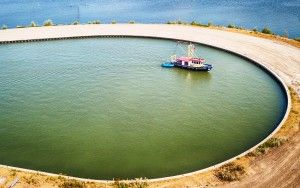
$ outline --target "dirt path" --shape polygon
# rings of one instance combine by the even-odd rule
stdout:
[[[267,188],[276,187],[288,187],[286,188],[295,187],[300,187],[300,129],[299,131],[300,123],[300,100],[298,95],[298,98],[294,99],[293,105],[293,109],[291,112],[294,117],[290,117],[287,123],[289,127],[283,127],[281,131],[278,132],[278,136],[287,136],[288,138],[287,142],[278,148],[272,150],[266,154],[259,157],[252,161],[247,171],[248,175],[241,180],[237,182],[231,183],[222,187],[269,187]],[[294,97],[296,95],[294,92]]]
[[[248,171],[248,176],[240,181],[226,185],[225,187],[269,187],[267,188],[276,187],[300,187],[300,133],[299,131],[292,140],[287,144],[269,153],[252,163],[250,168]]]

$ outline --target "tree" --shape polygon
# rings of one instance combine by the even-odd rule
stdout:
[[[37,24],[33,21],[30,23],[30,27],[37,27]]]
[[[6,30],[8,28],[7,25],[2,25],[1,29],[4,30]]]
[[[230,24],[226,27],[230,28],[234,28],[236,27],[232,24]]]
[[[261,32],[267,34],[272,34],[272,32],[269,28],[265,27],[266,28],[263,28]]]
[[[81,23],[77,20],[73,22],[72,25],[79,25]]]
[[[52,21],[52,20],[49,19],[45,21],[43,25],[46,26],[53,26],[54,25]]]

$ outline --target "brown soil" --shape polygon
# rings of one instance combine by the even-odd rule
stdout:
[[[258,157],[252,160],[248,169],[248,174],[245,178],[240,181],[230,184],[224,187],[270,187],[300,187],[300,133],[299,129],[300,123],[300,101],[295,92],[293,92],[292,95],[293,100],[292,107],[288,120],[280,130],[274,137],[278,137],[288,139],[282,146],[272,150],[266,154]]]

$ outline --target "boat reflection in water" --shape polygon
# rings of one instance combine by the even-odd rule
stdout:
[[[185,80],[187,84],[192,84],[190,85],[205,83],[209,82],[212,78],[212,75],[210,73],[206,72],[204,72],[200,74],[198,72],[192,71],[185,71],[181,69],[174,69],[174,72],[176,72],[176,75],[179,75],[179,78]]]

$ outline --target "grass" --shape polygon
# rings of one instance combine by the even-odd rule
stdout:
[[[210,21],[208,24],[203,24],[199,22],[193,21],[189,23],[190,22],[186,22],[178,20],[179,21],[168,21],[167,24],[171,24],[186,25],[198,26],[203,27],[209,27],[213,25]]]
[[[101,24],[100,20],[91,20],[93,21],[89,21],[88,24]]]
[[[245,168],[242,166],[233,162],[226,164],[217,169],[216,169],[214,174],[219,180],[224,181],[228,181],[228,182],[240,180],[245,174]]]
[[[207,27],[209,26],[195,21],[193,21],[189,24],[193,26]]]
[[[115,180],[113,184],[113,187],[120,188],[129,188],[129,184],[118,180]]]
[[[188,25],[191,23],[181,21],[179,20],[175,21],[168,21],[167,24],[173,24],[184,25]]]
[[[118,188],[144,188],[148,187],[147,179],[145,178],[137,178],[132,182],[127,182],[123,180],[121,180],[117,178],[117,179],[114,180],[113,187]]]
[[[52,176],[48,176],[46,179],[46,182],[51,183],[52,182],[56,182],[57,178]]]
[[[81,188],[85,187],[85,183],[83,182],[78,181],[74,180],[66,180],[62,182],[59,186],[61,188]]]
[[[17,173],[17,170],[13,169],[11,170],[10,171],[10,176],[15,177]]]
[[[279,146],[283,144],[283,139],[275,138],[276,137],[272,138],[271,138],[257,148],[255,151],[256,154],[262,154],[267,153],[265,152],[271,148],[279,147]]]
[[[227,28],[232,28],[244,30],[244,28],[240,26],[237,26],[233,24],[229,24],[228,26],[227,24]]]
[[[274,138],[271,138],[264,143],[257,147],[254,151],[250,152],[245,156],[250,157],[255,157],[266,153],[269,149],[274,148],[276,148],[280,146],[284,143],[285,140],[280,138],[272,137]]]
[[[254,157],[264,154],[269,150],[272,148],[276,148],[280,146],[284,143],[285,140],[284,139],[273,137],[275,138],[271,138],[264,143],[257,147],[254,151],[250,152],[245,156],[250,157]]]
[[[191,22],[191,23],[180,21],[168,21],[167,24],[177,24],[182,25],[180,24],[187,25],[197,26],[204,27],[209,27],[213,26],[220,27],[224,27],[222,26],[214,25],[213,23],[209,22],[206,24],[202,24],[198,22],[194,21]],[[227,28],[234,29],[245,30],[249,30],[241,26],[237,26],[233,24],[229,24],[228,23]],[[269,28],[265,27],[259,32],[266,34],[268,34],[273,35],[274,33]],[[255,33],[257,33],[260,31],[257,28],[255,28],[251,30]],[[288,38],[287,32],[286,30],[286,34],[285,34],[281,37]],[[294,40],[299,41],[300,41],[300,38],[297,38]]]
[[[24,178],[26,183],[31,185],[38,186],[39,184],[38,180],[35,178],[34,177],[32,174],[31,176],[27,177]]]
[[[56,178],[60,181],[59,187],[62,188],[81,188],[85,187],[85,182],[78,181],[73,179],[68,179],[60,175]]]
[[[208,24],[203,24],[195,21],[189,22],[191,23],[182,21],[178,20],[180,21],[168,21],[167,24],[173,24],[184,25],[188,25],[204,27],[211,27],[213,26],[218,27],[220,28],[225,26],[219,25],[215,25],[211,22],[206,23]],[[237,26],[234,24],[229,24],[228,23],[227,28],[234,29],[244,30],[248,30],[248,29],[241,26]],[[274,34],[269,28],[265,27],[259,32],[266,34]],[[255,28],[251,30],[255,33],[257,33],[260,31],[256,28]],[[287,38],[287,35],[282,36],[286,38]],[[298,40],[296,41],[299,41],[299,37]]]

